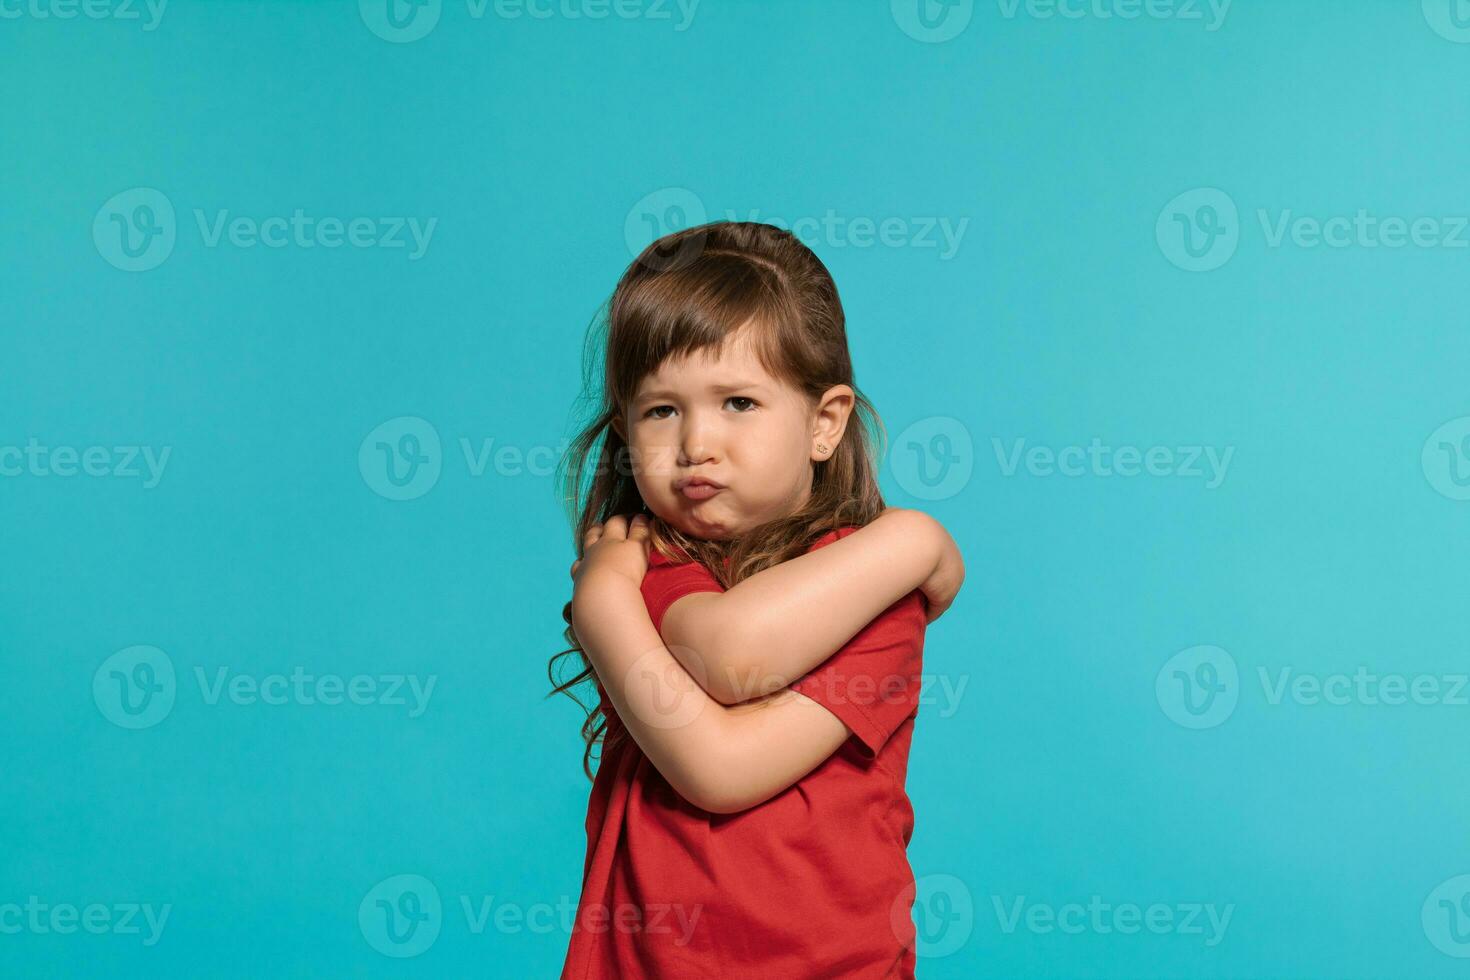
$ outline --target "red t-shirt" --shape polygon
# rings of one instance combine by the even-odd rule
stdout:
[[[912,978],[914,973],[913,874],[905,855],[915,819],[905,788],[908,755],[918,704],[926,605],[917,590],[896,602],[811,673],[790,686],[835,713],[854,733],[831,757],[786,790],[750,809],[734,814],[710,814],[680,798],[631,738],[602,756],[589,799],[583,888],[562,980],[631,980],[635,978],[757,978],[773,980]],[[656,629],[672,602],[688,594],[722,589],[699,562],[675,564],[653,551],[641,591]],[[820,547],[857,530],[848,526],[823,536],[812,547]],[[623,727],[604,695],[609,735]]]

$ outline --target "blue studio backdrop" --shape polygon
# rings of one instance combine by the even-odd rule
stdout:
[[[560,969],[581,881],[587,796],[575,704],[545,695],[574,557],[552,470],[571,433],[585,330],[634,253],[656,235],[707,219],[760,219],[792,228],[827,263],[841,289],[859,381],[888,426],[881,481],[889,504],[932,512],[962,543],[970,576],[956,606],[930,629],[910,777],[920,977],[1457,977],[1470,968],[1470,796],[1465,789],[1467,541],[1470,537],[1470,181],[1470,7],[1460,0],[1030,0],[759,3],[747,0],[0,1],[0,670],[0,977],[551,977]]]

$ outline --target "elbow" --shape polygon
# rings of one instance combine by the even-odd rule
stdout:
[[[739,669],[731,659],[721,659],[713,662],[704,683],[706,692],[710,697],[722,705],[727,707],[735,705],[754,696],[743,692]]]
[[[731,715],[724,714],[721,728],[711,729],[698,750],[685,757],[688,764],[681,772],[681,784],[674,787],[685,800],[699,809],[712,814],[729,815],[744,812],[764,803],[789,787],[796,780],[781,778],[779,765],[773,767],[759,744],[750,740],[747,727],[735,722]]]
[[[745,703],[769,695],[787,685],[787,680],[778,674],[763,675],[749,660],[746,651],[758,649],[739,637],[726,639],[723,645],[726,649],[706,661],[706,676],[699,678],[701,685],[712,699],[727,707]]]
[[[667,616],[659,631],[669,650],[698,685],[714,700],[725,706],[736,705],[779,688],[785,683],[771,685],[780,678],[758,677],[757,659],[749,652],[765,650],[767,641],[761,634],[760,624],[739,613],[737,609],[717,599],[708,599],[693,618],[688,613],[675,624]]]
[[[729,815],[741,812],[748,807],[726,795],[714,795],[690,801],[693,805],[706,812],[718,815]]]
[[[732,803],[728,802],[722,802],[713,807],[707,808],[707,812],[718,815],[731,815],[743,812],[751,808],[754,804],[741,801]]]
[[[725,706],[739,704],[761,694],[759,679],[752,676],[744,652],[752,648],[749,631],[741,625],[730,624],[713,631],[703,650],[696,650],[694,660],[700,670],[693,672],[695,679],[711,698]]]
[[[691,793],[685,797],[690,803],[700,809],[713,814],[726,815],[738,813],[750,808],[755,803],[741,793],[738,787],[729,782],[728,775],[712,774],[710,778],[691,788]]]
[[[701,809],[713,814],[728,815],[743,812],[769,800],[784,788],[767,784],[769,780],[753,779],[746,783],[732,776],[730,772],[722,772],[715,777],[717,784],[704,787],[700,793],[698,802],[692,801]]]
[[[758,801],[751,799],[750,787],[743,775],[748,771],[739,764],[739,757],[734,750],[738,740],[734,730],[723,728],[708,730],[709,738],[694,740],[702,743],[697,749],[693,741],[688,747],[692,750],[683,760],[674,789],[691,805],[712,814],[729,815],[748,809]]]

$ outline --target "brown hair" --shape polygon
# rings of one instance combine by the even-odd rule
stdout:
[[[592,416],[572,442],[558,469],[564,502],[574,526],[573,546],[580,558],[586,531],[612,517],[646,510],[634,480],[629,447],[611,423],[623,417],[641,382],[667,359],[719,346],[750,322],[757,354],[767,371],[804,393],[812,404],[833,385],[851,385],[856,397],[849,423],[831,458],[815,464],[811,493],[804,508],[730,541],[692,539],[650,513],[651,545],[675,561],[691,559],[704,564],[723,588],[805,552],[823,534],[838,527],[867,525],[885,508],[875,475],[884,432],[875,409],[855,385],[841,304],[831,275],[815,254],[788,231],[764,223],[719,221],[674,232],[650,244],[629,266],[589,332],[584,352],[582,404]],[[565,693],[588,712],[582,727],[585,773],[592,778],[591,753],[607,732],[607,714],[599,697],[590,709],[571,689],[596,676],[572,629],[570,601],[563,609],[569,648],[554,655],[547,667],[554,693]],[[555,664],[573,654],[580,658],[580,672],[558,684]],[[628,736],[619,729],[602,748],[605,753]]]

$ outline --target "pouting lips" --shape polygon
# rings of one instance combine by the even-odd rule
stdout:
[[[725,488],[705,483],[692,483],[682,486],[681,493],[687,498],[693,500],[705,500],[721,492]]]

